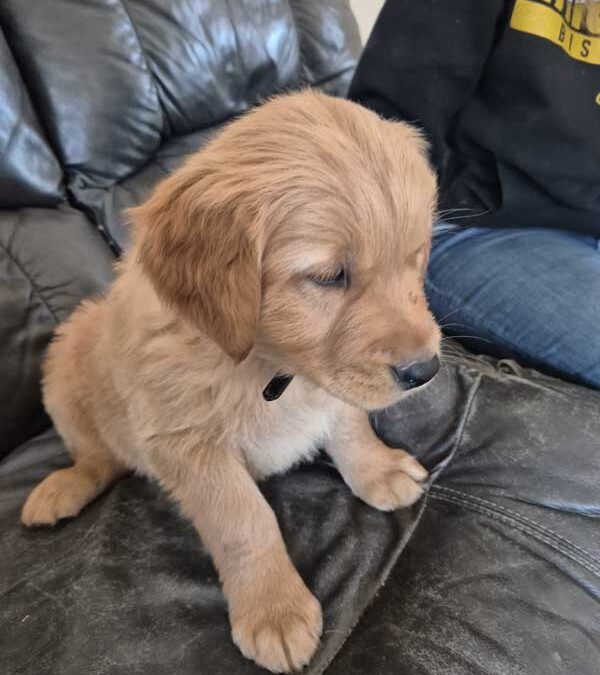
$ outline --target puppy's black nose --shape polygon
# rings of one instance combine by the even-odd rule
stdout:
[[[402,388],[407,389],[412,389],[423,385],[430,381],[438,373],[440,366],[440,362],[437,355],[427,362],[418,362],[406,367],[399,365],[391,367],[395,379]]]

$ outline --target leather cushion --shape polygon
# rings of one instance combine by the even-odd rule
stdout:
[[[32,105],[27,91],[6,41],[3,33],[0,29],[0,208],[16,208],[24,206],[52,207],[64,199],[62,182],[63,176],[59,163],[48,145]]]
[[[255,103],[258,99],[297,82],[299,65],[298,42],[288,2],[263,0],[209,2],[181,0],[166,3],[155,0],[47,0],[42,3],[29,3],[25,12],[22,0],[4,0],[0,9],[0,20],[38,108],[44,111],[44,122],[69,176],[71,188],[83,204],[85,189],[107,187],[136,170],[155,153],[164,138],[199,129],[225,119]]]
[[[80,300],[101,291],[111,280],[114,257],[91,223],[79,212],[64,206],[58,209],[23,209],[19,211],[0,210],[0,352],[2,359],[0,382],[0,457],[50,424],[42,408],[40,389],[40,364],[47,345],[57,324],[65,319]]]

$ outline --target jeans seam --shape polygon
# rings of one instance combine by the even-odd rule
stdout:
[[[479,513],[499,522],[510,525],[521,532],[541,541],[564,556],[574,561],[596,576],[600,578],[600,563],[591,554],[559,534],[548,528],[542,526],[530,519],[493,502],[479,498],[469,494],[441,486],[435,484],[429,494],[430,498],[448,502],[459,505]],[[571,550],[563,545],[568,544]]]

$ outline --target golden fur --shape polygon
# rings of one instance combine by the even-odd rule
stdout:
[[[156,189],[149,201],[132,211],[135,239],[106,298],[84,303],[58,331],[45,363],[44,392],[46,407],[74,460],[74,466],[51,474],[30,495],[21,514],[25,525],[52,524],[77,512],[131,468],[158,480],[192,520],[216,563],[229,605],[233,637],[243,653],[275,673],[304,666],[316,648],[321,630],[321,608],[291,564],[274,515],[254,482],[309,457],[318,447],[325,446],[354,494],[379,509],[393,509],[414,503],[427,472],[407,453],[387,448],[373,435],[365,411],[394,403],[403,395],[390,372],[390,365],[429,359],[439,351],[439,331],[426,305],[422,282],[429,249],[436,188],[420,135],[408,125],[386,121],[353,103],[307,92],[276,98],[232,124]],[[276,372],[294,373],[296,377],[280,399],[267,404],[260,393]],[[342,264],[350,271],[346,287],[324,287],[318,280],[330,278]]]

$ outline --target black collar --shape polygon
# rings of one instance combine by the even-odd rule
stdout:
[[[263,398],[269,402],[276,400],[282,395],[294,377],[293,375],[277,374],[272,378],[263,391]]]

